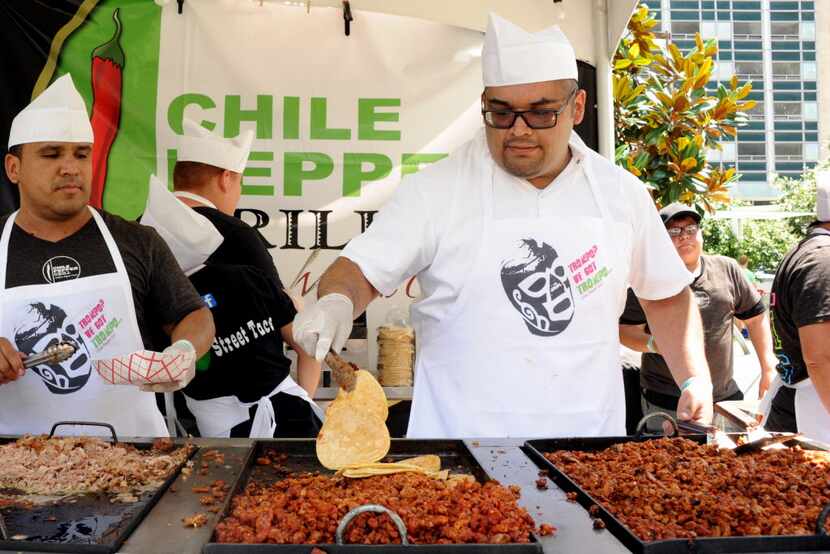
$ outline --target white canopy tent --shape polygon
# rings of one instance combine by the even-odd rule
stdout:
[[[413,1],[393,0],[351,0],[352,13],[362,10],[424,19],[483,32],[486,27],[488,14],[493,11],[530,31],[537,31],[555,24],[559,25],[572,43],[578,59],[593,65],[597,73],[597,106],[599,125],[599,152],[607,157],[611,158],[614,150],[613,121],[613,100],[611,90],[611,62],[618,43],[639,0],[520,0],[508,2],[503,0],[417,0]],[[279,3],[312,10],[318,7],[342,8],[342,0],[240,0],[242,1]],[[160,5],[176,0],[155,0]],[[358,14],[352,24],[357,27],[360,23]]]

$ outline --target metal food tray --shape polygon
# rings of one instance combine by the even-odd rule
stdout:
[[[489,554],[508,553],[512,554],[541,553],[543,548],[532,533],[529,543],[490,544],[412,545],[391,544],[385,545],[341,544],[266,544],[210,543],[203,548],[203,554],[254,553],[264,553],[277,552],[281,554],[308,553],[315,547],[327,553],[380,552],[474,553]],[[269,448],[288,455],[287,461],[280,463],[290,472],[309,472],[334,473],[322,466],[317,459],[314,440],[302,439],[285,439],[281,440],[258,440],[249,454],[245,468],[232,488],[231,494],[220,519],[226,517],[230,511],[232,498],[243,491],[250,481],[269,484],[281,479],[270,466],[259,466],[254,462]],[[480,483],[491,479],[461,440],[426,440],[392,439],[390,450],[386,457],[395,461],[419,455],[434,454],[441,458],[442,468],[449,469],[451,473],[471,473]]]
[[[725,553],[830,551],[830,536],[812,535],[768,535],[754,536],[685,538],[645,541],[640,538],[566,474],[544,457],[543,453],[568,450],[583,451],[599,451],[616,444],[628,442],[641,442],[662,437],[656,436],[629,437],[608,437],[541,439],[526,441],[523,450],[538,467],[548,471],[550,479],[563,491],[577,493],[577,500],[586,510],[586,518],[590,517],[587,510],[595,504],[599,510],[597,517],[605,523],[606,528],[631,551],[638,554],[674,554],[678,553],[715,554]],[[701,444],[706,444],[706,435],[683,435],[683,437]]]
[[[26,508],[11,506],[0,508],[10,535],[27,535],[28,539],[14,540],[0,540],[0,550],[36,552],[107,553],[116,552],[149,512],[180,473],[182,466],[178,466],[157,489],[137,495],[139,501],[132,503],[111,502],[112,494],[91,494],[70,496],[57,502]],[[142,450],[152,449],[152,438],[145,441],[117,441]],[[13,442],[20,437],[0,437],[0,444]],[[184,441],[174,441],[174,447],[184,446]],[[189,458],[199,449],[193,446]]]

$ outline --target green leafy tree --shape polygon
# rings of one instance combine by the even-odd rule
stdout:
[[[830,168],[830,160],[815,169],[807,172],[799,179],[778,177],[773,184],[784,193],[778,203],[781,210],[791,212],[803,212],[811,215],[777,220],[744,220],[740,240],[736,236],[729,221],[709,218],[705,221],[703,229],[706,252],[738,258],[742,253],[748,256],[750,269],[774,272],[784,255],[800,240],[806,235],[807,228],[815,219],[816,175],[817,170]]]
[[[713,213],[717,204],[729,203],[728,186],[737,179],[734,168],[722,170],[706,161],[706,149],[720,149],[719,141],[723,138],[736,136],[736,128],[747,121],[745,111],[755,106],[754,100],[742,101],[751,92],[751,83],[739,86],[734,76],[728,87],[721,84],[712,96],[704,87],[710,80],[717,51],[717,40],[703,41],[698,33],[695,38],[695,47],[685,55],[669,39],[665,46],[659,44],[653,31],[657,23],[646,5],[641,5],[633,15],[615,56],[613,82],[616,142],[615,160],[651,187],[655,201],[661,207],[677,200]]]
[[[792,233],[799,237],[805,236],[807,228],[814,219],[816,196],[816,172],[822,170],[830,170],[830,158],[814,169],[805,173],[801,179],[795,179],[779,177],[774,182],[775,187],[782,191],[783,195],[778,203],[784,211],[799,212],[807,212],[812,215],[786,219],[788,226]]]

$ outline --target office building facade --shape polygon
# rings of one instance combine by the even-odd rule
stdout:
[[[830,42],[830,0],[802,0],[786,1],[764,0],[647,0],[647,4],[660,22],[660,27],[683,52],[694,48],[694,34],[699,32],[704,39],[718,39],[717,67],[707,87],[714,92],[719,82],[726,83],[736,74],[741,83],[752,82],[753,89],[749,97],[757,101],[757,106],[749,112],[749,124],[739,129],[737,139],[722,141],[723,150],[710,152],[709,159],[729,167],[734,165],[742,177],[732,190],[733,197],[758,202],[773,201],[780,193],[771,185],[777,175],[797,178],[827,157],[830,138],[830,88],[828,62]]]

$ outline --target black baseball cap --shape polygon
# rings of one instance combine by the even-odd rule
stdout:
[[[664,224],[668,224],[672,220],[679,217],[690,217],[695,220],[695,222],[699,224],[702,218],[700,214],[690,206],[677,202],[675,202],[665,207],[658,212]]]

